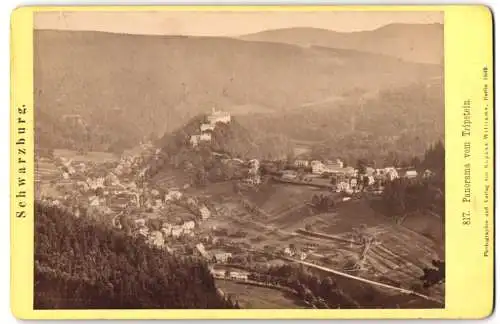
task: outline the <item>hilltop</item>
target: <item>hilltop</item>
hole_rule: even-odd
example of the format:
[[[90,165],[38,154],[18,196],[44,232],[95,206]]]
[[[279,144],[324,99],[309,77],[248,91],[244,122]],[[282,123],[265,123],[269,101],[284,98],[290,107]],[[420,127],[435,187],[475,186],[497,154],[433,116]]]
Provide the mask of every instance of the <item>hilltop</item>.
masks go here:
[[[389,55],[403,60],[422,63],[442,64],[444,51],[443,34],[443,24],[390,24],[371,31],[347,32],[339,32],[316,28],[290,28],[270,30],[242,36],[240,39],[255,41],[283,43],[304,46],[316,46],[343,49],[352,49],[372,53]]]
[[[364,52],[359,49],[306,48],[298,45],[215,37],[140,36],[92,32],[36,30],[34,35],[35,53],[34,75],[35,79],[35,110],[38,115],[45,114],[44,118],[37,118],[38,145],[74,148],[75,142],[104,149],[117,141],[122,146],[132,146],[152,132],[159,134],[170,133],[213,105],[230,112],[243,116],[253,112],[283,114],[306,105],[310,107],[341,97],[347,97],[354,87],[362,93],[392,89],[419,81],[424,83],[443,74],[441,66],[408,62],[390,56]],[[67,129],[61,117],[67,114],[79,114],[90,130]],[[85,134],[97,134],[90,137]]]
[[[191,137],[200,133],[200,125],[205,124],[208,117],[204,114],[200,114],[189,121],[183,126],[171,133],[167,133],[154,144],[161,149],[160,158],[151,160],[149,164],[150,170],[148,175],[153,176],[165,170],[172,169],[182,170],[192,177],[192,182],[199,182],[201,176],[213,181],[221,181],[236,178],[242,178],[245,174],[245,165],[234,166],[233,162],[240,160],[272,158],[286,158],[292,151],[292,145],[287,138],[278,134],[272,134],[248,129],[241,125],[238,117],[232,116],[230,123],[217,122],[212,130],[204,132],[210,136],[210,140],[202,141],[195,145],[191,141]]]

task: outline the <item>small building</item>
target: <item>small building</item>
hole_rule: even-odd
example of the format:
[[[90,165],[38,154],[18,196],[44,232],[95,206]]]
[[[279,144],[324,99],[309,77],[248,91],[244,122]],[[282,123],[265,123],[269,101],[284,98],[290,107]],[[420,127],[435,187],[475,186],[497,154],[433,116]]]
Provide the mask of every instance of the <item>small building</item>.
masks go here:
[[[179,238],[184,232],[184,228],[181,226],[173,226],[171,232],[171,236],[174,238]]]
[[[174,190],[170,190],[165,196],[165,202],[169,201],[178,200],[182,198],[182,193],[180,191]]]
[[[246,273],[235,271],[231,271],[229,274],[230,279],[235,280],[245,281],[248,280],[248,274]]]
[[[228,123],[231,121],[231,116],[229,112],[220,111],[216,111],[214,107],[211,114],[207,116],[207,122],[214,125],[219,122],[227,124]]]
[[[199,212],[202,219],[205,220],[209,218],[210,218],[211,214],[210,210],[205,206],[203,206],[199,208]]]
[[[200,141],[211,141],[212,139],[212,134],[210,133],[205,132],[201,134],[199,138]]]
[[[255,175],[247,178],[243,180],[244,182],[244,183],[252,185],[257,185],[261,184],[261,177],[259,175]]]
[[[232,254],[230,253],[216,253],[214,256],[214,258],[215,262],[220,263],[226,263],[232,258]]]
[[[434,174],[433,172],[428,169],[426,169],[423,173],[423,178],[429,178],[433,176]]]
[[[350,186],[348,182],[344,181],[341,181],[337,183],[337,186],[336,191],[339,192],[348,192],[346,191],[350,190]]]
[[[388,167],[384,169],[387,180],[392,181],[399,178],[399,174],[395,167]]]
[[[197,204],[196,200],[192,197],[188,197],[186,200],[186,204],[191,207],[196,206]]]
[[[321,174],[324,172],[325,166],[321,161],[313,160],[315,161],[312,161],[310,165],[311,165],[313,175],[314,174]]]
[[[144,227],[146,223],[146,221],[145,220],[141,218],[142,219],[136,219],[135,222],[136,226],[139,227]]]
[[[286,247],[283,251],[284,255],[288,256],[290,257],[294,255],[294,250],[289,247]]]
[[[294,162],[294,166],[300,168],[304,168],[309,166],[309,161],[307,160],[295,160]]]
[[[192,230],[195,228],[195,222],[193,221],[190,221],[183,223],[182,228],[183,226],[183,229],[191,231]]]
[[[416,170],[407,170],[405,173],[405,178],[410,179],[415,178],[419,175],[418,174]]]
[[[148,227],[144,226],[143,226],[139,228],[137,234],[145,237],[148,237],[149,233],[149,231]]]
[[[165,242],[164,237],[162,232],[158,231],[152,231],[149,236],[148,239],[148,244],[152,245],[156,247],[161,248],[163,247]]]
[[[190,140],[190,144],[194,147],[198,146],[198,145],[200,141],[200,135],[191,135]]]

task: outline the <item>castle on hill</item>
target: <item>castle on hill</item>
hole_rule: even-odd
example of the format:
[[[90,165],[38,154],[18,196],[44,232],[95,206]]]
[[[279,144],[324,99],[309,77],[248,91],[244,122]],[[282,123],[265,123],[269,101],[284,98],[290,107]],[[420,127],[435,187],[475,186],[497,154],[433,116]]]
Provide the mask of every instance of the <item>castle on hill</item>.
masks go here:
[[[218,122],[227,124],[231,122],[231,116],[229,112],[222,111],[218,111],[213,107],[211,114],[206,116],[206,123],[202,123],[200,126],[200,134],[191,135],[190,140],[191,145],[194,147],[198,146],[199,143],[203,141],[208,142],[212,141],[212,131],[214,130],[215,126]]]

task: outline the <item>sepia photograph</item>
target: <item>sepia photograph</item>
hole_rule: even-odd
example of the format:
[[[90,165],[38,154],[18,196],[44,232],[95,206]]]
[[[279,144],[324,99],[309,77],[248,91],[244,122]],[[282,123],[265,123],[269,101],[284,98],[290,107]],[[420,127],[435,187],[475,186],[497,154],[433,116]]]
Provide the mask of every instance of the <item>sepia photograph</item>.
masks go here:
[[[310,10],[254,10],[62,11],[40,11],[33,14],[35,151],[34,266],[33,306],[35,310],[136,309],[443,309],[445,305],[445,173],[444,16],[442,11]]]

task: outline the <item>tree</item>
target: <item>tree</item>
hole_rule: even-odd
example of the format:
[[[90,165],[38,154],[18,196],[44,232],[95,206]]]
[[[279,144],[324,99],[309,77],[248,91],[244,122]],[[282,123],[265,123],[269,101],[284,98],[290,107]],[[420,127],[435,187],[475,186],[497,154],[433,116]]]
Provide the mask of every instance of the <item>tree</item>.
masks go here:
[[[196,171],[195,175],[194,184],[201,187],[205,186],[207,183],[207,175],[204,169],[200,168]]]
[[[368,163],[367,159],[363,158],[357,160],[356,168],[357,168],[360,174],[365,174],[366,172],[367,166],[368,168]]]
[[[415,156],[415,157],[412,158],[410,162],[410,166],[411,166],[418,169],[420,168],[421,162],[419,158]]]

